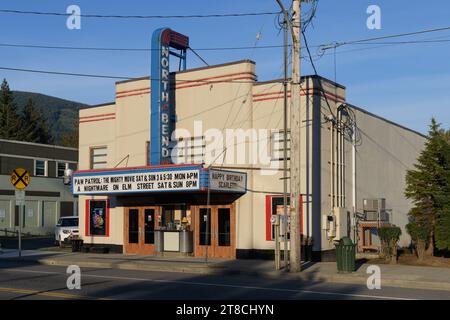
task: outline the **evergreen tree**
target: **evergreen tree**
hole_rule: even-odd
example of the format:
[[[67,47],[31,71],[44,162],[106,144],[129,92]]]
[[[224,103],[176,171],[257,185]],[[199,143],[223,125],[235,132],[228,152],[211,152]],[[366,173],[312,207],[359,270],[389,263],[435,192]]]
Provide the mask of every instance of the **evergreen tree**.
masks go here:
[[[1,85],[0,94],[0,138],[9,139],[20,140],[22,136],[22,131],[20,117],[17,111],[17,108],[14,102],[13,92],[10,89],[6,79],[4,79]]]
[[[411,220],[418,226],[428,232],[427,251],[427,255],[433,255],[434,251],[434,239],[441,239],[443,236],[441,228],[436,225],[446,221],[445,208],[445,200],[443,196],[448,185],[448,166],[450,158],[446,155],[450,145],[444,141],[440,125],[433,118],[429,132],[428,140],[413,169],[408,171],[406,177],[406,187],[405,194],[407,198],[412,200],[415,206],[409,213]],[[437,248],[442,248],[442,243],[440,240]]]
[[[67,147],[78,148],[79,146],[79,124],[75,122],[73,131],[69,133],[63,135],[61,141],[62,139],[62,145]]]
[[[447,130],[447,131],[443,133],[445,141],[450,144],[450,130]]]
[[[36,139],[38,129],[37,126],[37,122],[38,116],[35,109],[34,104],[31,98],[29,98],[24,108],[21,116],[24,126],[23,125],[22,139],[23,141],[32,142],[37,142]]]
[[[46,119],[42,111],[38,109],[37,114],[38,112],[38,120],[37,125],[38,123],[37,138],[38,136],[37,141],[39,143],[47,144],[51,144],[55,141],[54,140],[51,133]]]
[[[39,143],[47,144],[51,143],[53,139],[52,139],[46,120],[42,111],[35,107],[33,100],[30,98],[24,108],[21,116],[22,122],[24,125],[22,131],[22,140],[25,141]]]
[[[442,150],[443,158],[443,175],[442,179],[443,183],[440,191],[437,196],[437,200],[438,204],[437,208],[435,232],[436,247],[440,250],[450,250],[450,142],[448,132],[443,132]]]

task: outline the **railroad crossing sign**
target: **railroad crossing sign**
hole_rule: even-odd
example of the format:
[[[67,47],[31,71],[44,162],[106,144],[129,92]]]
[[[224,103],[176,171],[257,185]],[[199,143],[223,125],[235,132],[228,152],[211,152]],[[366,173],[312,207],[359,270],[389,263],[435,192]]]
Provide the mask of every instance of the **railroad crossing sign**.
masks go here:
[[[29,184],[30,182],[30,175],[28,171],[26,169],[22,168],[15,168],[11,174],[10,182],[16,189],[21,190],[25,189]]]

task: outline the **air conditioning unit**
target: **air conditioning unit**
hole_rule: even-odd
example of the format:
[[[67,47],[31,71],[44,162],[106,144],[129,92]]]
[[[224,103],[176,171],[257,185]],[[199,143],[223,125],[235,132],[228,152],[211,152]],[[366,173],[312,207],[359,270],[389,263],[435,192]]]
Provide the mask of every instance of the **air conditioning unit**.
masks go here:
[[[386,209],[386,199],[382,198],[378,199],[364,199],[363,202],[363,210],[366,211],[382,211]]]
[[[369,212],[365,212],[365,221],[377,221],[378,219],[378,212],[374,211],[367,211]]]
[[[389,214],[387,211],[383,210],[379,212],[379,216],[378,217],[378,212],[373,211],[369,211],[365,212],[365,215],[364,220],[367,221],[375,221],[388,222],[389,220]]]

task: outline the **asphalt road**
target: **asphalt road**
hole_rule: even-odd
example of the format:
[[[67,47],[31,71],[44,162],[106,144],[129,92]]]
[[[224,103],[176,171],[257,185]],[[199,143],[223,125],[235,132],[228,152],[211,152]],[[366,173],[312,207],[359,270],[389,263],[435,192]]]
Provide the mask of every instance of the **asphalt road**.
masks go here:
[[[446,299],[450,300],[450,292],[384,287],[380,290],[369,290],[364,286],[315,282],[272,280],[246,276],[224,276],[218,277],[179,273],[148,272],[108,269],[81,269],[81,290],[68,290],[66,283],[69,276],[65,267],[15,264],[11,262],[1,262],[0,269],[0,300],[12,299],[16,300],[25,299],[95,299],[160,300],[164,299],[179,300],[191,299],[213,300],[262,300],[266,299],[285,300],[327,299],[360,300]]]

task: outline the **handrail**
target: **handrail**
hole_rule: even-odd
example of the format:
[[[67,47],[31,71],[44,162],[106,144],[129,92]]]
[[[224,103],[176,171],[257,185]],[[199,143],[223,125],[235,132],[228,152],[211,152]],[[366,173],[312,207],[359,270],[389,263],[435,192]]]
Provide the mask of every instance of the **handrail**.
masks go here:
[[[0,235],[2,233],[7,237],[9,232],[9,234],[15,234],[17,237],[19,232],[18,230],[9,230],[6,228],[5,228],[1,231]],[[24,236],[31,236],[31,234],[29,232],[27,233],[22,232],[21,234]]]

